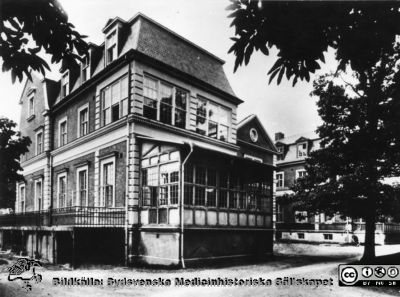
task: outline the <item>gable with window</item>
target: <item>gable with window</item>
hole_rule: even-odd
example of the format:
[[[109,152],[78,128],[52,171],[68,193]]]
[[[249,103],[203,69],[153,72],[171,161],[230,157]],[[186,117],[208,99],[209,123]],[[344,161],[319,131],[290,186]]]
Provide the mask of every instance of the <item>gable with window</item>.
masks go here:
[[[78,137],[80,137],[84,136],[89,133],[89,106],[90,105],[86,104],[85,105],[79,108],[78,111]]]
[[[110,85],[106,87],[101,91],[102,105],[102,122],[104,126],[119,119],[128,114],[128,76],[126,75],[119,79]]]
[[[277,172],[276,175],[276,186],[279,190],[279,188],[283,188],[284,186],[284,172]]]
[[[148,118],[159,121],[163,123],[181,128],[186,128],[186,122],[188,103],[188,92],[178,87],[148,76],[144,77],[144,83],[143,94],[144,98],[143,115]]]
[[[69,79],[69,72],[68,70],[62,75],[61,82],[61,97],[64,97],[68,95],[70,90]]]
[[[106,63],[107,65],[114,61],[117,57],[117,30],[113,30],[106,38]]]
[[[59,133],[58,137],[59,137],[58,141],[58,145],[59,147],[63,146],[67,144],[67,136],[68,138],[67,129],[67,118],[65,117],[59,121]]]
[[[222,106],[212,102],[204,98],[199,97],[197,104],[196,131],[197,133],[211,137],[217,139],[224,141],[229,141],[229,130],[231,122],[231,110]]]

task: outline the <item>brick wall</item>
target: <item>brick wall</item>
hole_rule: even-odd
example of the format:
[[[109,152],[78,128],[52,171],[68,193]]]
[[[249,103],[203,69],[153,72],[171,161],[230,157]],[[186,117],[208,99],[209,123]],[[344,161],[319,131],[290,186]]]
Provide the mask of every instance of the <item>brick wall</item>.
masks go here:
[[[57,148],[59,139],[59,122],[61,118],[67,117],[67,143],[71,142],[77,138],[78,134],[78,109],[84,105],[88,103],[89,105],[89,116],[88,127],[89,133],[95,131],[95,87],[86,92],[77,100],[75,100],[68,105],[68,107],[58,112],[54,115],[53,122],[53,148]]]
[[[95,160],[94,153],[92,153],[54,167],[53,170],[53,207],[56,208],[57,207],[58,177],[60,173],[66,172],[67,176],[67,192],[68,198],[72,199],[76,197],[74,192],[76,191],[77,187],[77,169],[84,165],[87,161],[88,169],[88,201],[89,206],[94,206],[94,193],[96,190],[94,186],[94,166]]]

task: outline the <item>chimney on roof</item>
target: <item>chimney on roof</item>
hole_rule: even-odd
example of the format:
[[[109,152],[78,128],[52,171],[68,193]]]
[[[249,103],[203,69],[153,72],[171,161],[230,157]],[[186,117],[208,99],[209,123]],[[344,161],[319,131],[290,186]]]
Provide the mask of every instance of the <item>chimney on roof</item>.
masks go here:
[[[278,133],[275,133],[275,141],[278,141],[284,138],[284,133],[280,132],[276,132]]]

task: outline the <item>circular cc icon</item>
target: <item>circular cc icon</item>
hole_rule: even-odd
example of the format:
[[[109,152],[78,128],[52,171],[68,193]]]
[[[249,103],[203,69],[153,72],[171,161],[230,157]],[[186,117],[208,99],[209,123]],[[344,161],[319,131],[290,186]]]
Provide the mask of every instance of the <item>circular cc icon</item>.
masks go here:
[[[345,283],[349,284],[354,282],[357,280],[358,274],[356,269],[352,267],[345,267],[341,272],[341,280]]]
[[[370,267],[363,267],[362,269],[362,273],[363,277],[368,278],[372,276],[373,274],[373,269]]]
[[[384,268],[380,266],[379,266],[375,268],[374,273],[375,271],[375,276],[379,278],[382,278],[386,273],[386,272],[385,268]]]
[[[396,277],[399,273],[399,269],[395,267],[389,267],[387,271],[388,276],[392,278]]]

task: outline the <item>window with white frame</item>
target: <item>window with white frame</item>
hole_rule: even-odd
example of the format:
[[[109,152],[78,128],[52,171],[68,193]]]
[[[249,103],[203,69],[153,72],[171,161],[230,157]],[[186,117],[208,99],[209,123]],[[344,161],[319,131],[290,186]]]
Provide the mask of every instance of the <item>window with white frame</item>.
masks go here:
[[[283,160],[284,158],[284,147],[282,146],[277,146],[277,149],[279,154],[277,155],[277,159],[279,160]]]
[[[64,208],[72,205],[68,205],[67,198],[67,173],[65,172],[58,174],[57,179],[57,207],[60,208]]]
[[[30,117],[34,115],[34,93],[32,94],[28,97],[28,117]]]
[[[128,76],[126,75],[119,79],[110,85],[106,87],[101,91],[102,105],[102,117],[103,125],[106,125],[119,119],[128,114]]]
[[[35,211],[39,211],[43,210],[43,183],[42,179],[37,179],[39,180],[35,180],[35,184],[34,201],[35,201],[34,205],[35,207]]]
[[[88,126],[89,120],[89,106],[90,105],[86,104],[85,105],[79,108],[78,111],[78,137],[81,137],[87,134],[88,134],[89,130],[89,124]]]
[[[308,222],[307,211],[295,211],[295,222],[298,223],[306,223]]]
[[[81,65],[81,72],[82,84],[90,78],[90,72],[89,68],[90,58],[89,54],[84,57],[82,62]]]
[[[100,194],[100,207],[115,207],[115,157],[111,157],[106,159],[101,160],[100,165],[101,170],[100,173],[100,179],[101,183],[100,188],[101,189]]]
[[[296,170],[296,180],[300,178],[302,178],[306,176],[306,170],[304,169],[298,169],[300,170]]]
[[[20,186],[19,184],[19,211],[21,212],[25,212],[25,211],[26,203],[25,205],[26,197],[26,189],[25,184],[21,184]]]
[[[36,133],[36,155],[38,155],[42,153],[43,153],[43,131],[40,131]]]
[[[88,205],[88,166],[84,166],[79,168],[76,170],[76,179],[77,177],[76,186],[77,186],[76,193],[76,202],[75,200],[76,205],[81,206],[87,207]]]
[[[144,98],[143,115],[148,118],[181,128],[186,128],[186,122],[188,103],[188,92],[180,88],[151,77],[147,76],[144,79],[144,85],[143,92]]]
[[[198,98],[197,107],[196,132],[200,134],[224,141],[228,141],[229,133],[229,129],[231,121],[231,110],[210,101],[204,98]]]
[[[117,57],[117,32],[118,31],[114,30],[106,37],[106,64],[108,64],[115,60]]]
[[[305,142],[297,144],[297,155],[299,158],[302,157],[306,157],[307,155],[307,142]]]
[[[59,121],[59,141],[59,147],[67,144],[67,118],[64,118]]]
[[[68,70],[62,75],[61,82],[61,97],[64,97],[68,95],[70,90],[69,89],[69,72]]]
[[[276,187],[279,188],[283,188],[284,186],[284,172],[277,172],[276,175]]]

